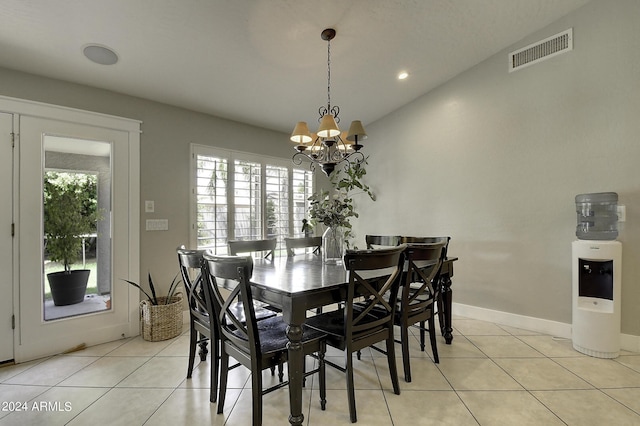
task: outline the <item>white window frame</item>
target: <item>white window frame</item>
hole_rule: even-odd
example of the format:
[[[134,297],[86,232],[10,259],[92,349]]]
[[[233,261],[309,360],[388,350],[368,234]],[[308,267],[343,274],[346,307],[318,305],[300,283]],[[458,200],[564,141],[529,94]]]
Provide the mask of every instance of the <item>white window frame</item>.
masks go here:
[[[267,219],[266,180],[266,165],[286,168],[288,172],[288,215],[289,219],[288,236],[295,236],[300,234],[301,223],[294,223],[294,194],[293,171],[298,170],[312,174],[312,191],[316,186],[315,177],[312,171],[293,164],[291,160],[226,149],[204,145],[191,144],[190,189],[190,246],[198,249],[197,230],[198,219],[197,214],[197,156],[210,156],[222,158],[227,161],[227,185],[226,189],[227,199],[227,239],[235,239],[235,214],[234,189],[235,161],[239,160],[257,163],[261,164],[261,175],[262,237],[266,236]],[[283,238],[288,235],[279,235],[277,250],[284,250]],[[226,254],[226,252],[217,252],[217,254]]]

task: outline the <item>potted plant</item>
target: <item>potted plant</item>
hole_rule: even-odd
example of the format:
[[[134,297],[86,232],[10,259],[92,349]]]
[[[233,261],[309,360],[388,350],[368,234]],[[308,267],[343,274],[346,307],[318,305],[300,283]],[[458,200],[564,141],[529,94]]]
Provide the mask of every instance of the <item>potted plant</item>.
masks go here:
[[[90,271],[86,269],[71,270],[71,266],[77,259],[82,249],[82,237],[96,232],[96,222],[98,218],[97,203],[95,196],[95,190],[90,190],[91,185],[94,189],[96,184],[89,179],[71,173],[46,172],[44,182],[44,219],[45,249],[50,261],[62,263],[64,271],[48,273],[47,275],[54,304],[58,306],[74,304],[82,302],[84,298]]]
[[[313,226],[321,223],[327,227],[323,235],[323,258],[326,263],[341,263],[345,244],[350,247],[350,240],[353,236],[350,218],[359,216],[354,208],[353,195],[360,193],[366,193],[371,200],[375,201],[375,196],[368,185],[362,183],[362,178],[366,173],[366,157],[365,159],[348,164],[341,170],[331,175],[331,183],[334,188],[333,196],[329,191],[323,190],[309,197],[310,204],[309,215]]]
[[[138,284],[129,280],[122,280],[139,289],[148,299],[140,302],[140,331],[144,340],[151,341],[159,341],[169,339],[178,336],[182,331],[182,298],[180,293],[176,291],[181,281],[176,274],[170,285],[166,296],[157,296],[157,292],[150,273],[148,275],[148,284],[150,292],[148,292]]]

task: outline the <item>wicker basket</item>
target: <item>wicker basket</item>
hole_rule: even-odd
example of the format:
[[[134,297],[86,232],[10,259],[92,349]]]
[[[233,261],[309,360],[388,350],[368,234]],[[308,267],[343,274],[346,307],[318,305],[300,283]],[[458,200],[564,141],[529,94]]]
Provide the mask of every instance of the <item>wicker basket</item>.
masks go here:
[[[182,332],[183,319],[182,308],[182,296],[179,294],[172,297],[169,304],[165,304],[167,297],[157,297],[159,305],[154,305],[148,300],[140,301],[140,332],[144,340],[151,341],[160,341],[170,339],[176,337]]]

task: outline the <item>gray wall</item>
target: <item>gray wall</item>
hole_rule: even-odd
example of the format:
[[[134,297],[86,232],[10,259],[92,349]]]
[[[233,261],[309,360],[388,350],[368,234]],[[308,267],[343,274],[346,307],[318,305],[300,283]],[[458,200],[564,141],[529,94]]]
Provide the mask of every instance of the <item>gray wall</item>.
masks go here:
[[[294,151],[287,135],[166,105],[107,91],[45,78],[0,68],[0,95],[43,102],[141,120],[142,124],[141,145],[140,234],[140,281],[146,284],[149,270],[154,278],[154,283],[166,289],[178,271],[175,249],[180,244],[189,244],[189,191],[190,143],[202,144],[284,158],[290,158]],[[169,231],[145,231],[145,220],[155,218],[169,220]],[[155,200],[155,213],[144,213],[144,200]],[[114,277],[116,287],[121,277]]]
[[[408,105],[368,127],[369,181],[378,196],[377,203],[366,203],[367,211],[355,227],[359,236],[370,232],[452,236],[450,254],[459,256],[454,279],[454,302],[571,324],[571,243],[575,238],[576,216],[573,199],[578,193],[618,191],[620,203],[627,206],[627,220],[618,236],[623,245],[622,292],[622,333],[640,335],[640,171],[640,73],[640,0],[597,0],[491,58]],[[507,69],[507,53],[572,27],[574,32],[574,50],[510,74]]]
[[[585,192],[616,191],[627,208],[627,221],[619,237],[623,244],[622,332],[640,336],[640,272],[636,266],[640,248],[640,171],[637,164],[640,159],[640,90],[640,33],[634,28],[640,20],[640,2],[635,0],[597,0],[518,44],[514,49],[574,27],[574,51],[509,75],[506,50],[383,119],[367,126],[366,151],[370,156],[367,178],[378,196],[378,202],[360,201],[366,212],[354,226],[360,241],[369,232],[452,236],[451,253],[460,256],[454,279],[455,302],[567,323],[571,323],[571,243],[575,238],[574,195]],[[175,246],[189,241],[189,142],[199,143],[287,158],[292,154],[287,135],[110,92],[0,69],[0,94],[142,120],[141,159],[141,275],[145,281],[147,271],[168,281],[176,274]],[[169,218],[169,232],[145,232],[144,221],[148,218]],[[155,200],[156,213],[144,214],[144,200]]]

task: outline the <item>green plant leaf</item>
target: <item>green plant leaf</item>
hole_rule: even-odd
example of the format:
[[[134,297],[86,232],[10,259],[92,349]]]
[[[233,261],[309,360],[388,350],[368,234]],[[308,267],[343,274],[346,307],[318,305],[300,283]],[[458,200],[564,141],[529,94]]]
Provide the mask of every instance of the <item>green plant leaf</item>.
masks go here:
[[[156,305],[158,304],[157,297],[155,289],[150,272],[148,274],[148,280],[150,289],[153,296],[153,304]]]
[[[137,288],[144,293],[149,300],[150,300],[153,305],[157,305],[157,300],[154,299],[156,298],[153,298],[141,287],[137,284],[131,281],[125,279],[121,279],[124,281],[133,286]]]

